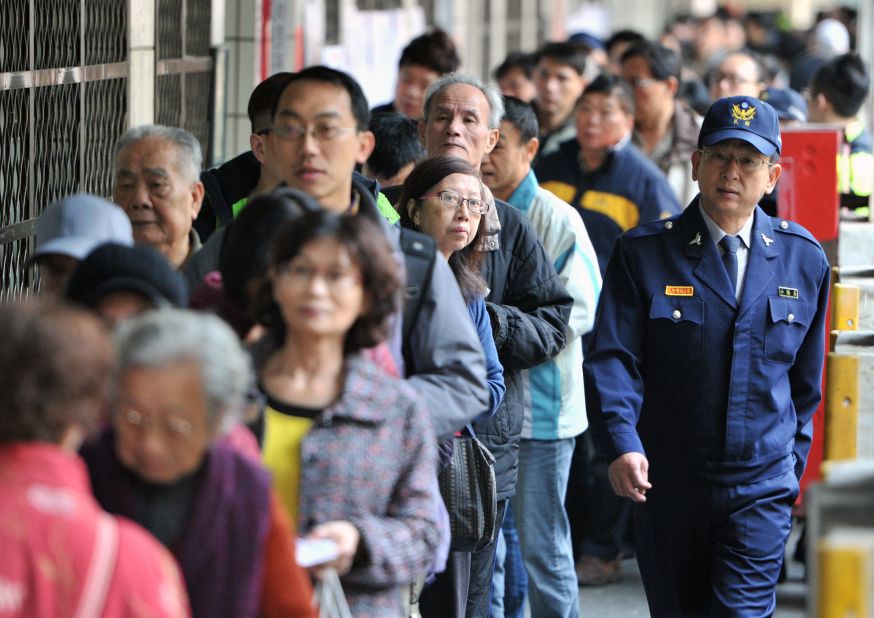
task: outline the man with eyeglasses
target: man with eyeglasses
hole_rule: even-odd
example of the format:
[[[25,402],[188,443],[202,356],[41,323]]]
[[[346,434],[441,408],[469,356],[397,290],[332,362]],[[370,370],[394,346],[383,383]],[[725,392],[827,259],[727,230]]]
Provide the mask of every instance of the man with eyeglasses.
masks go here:
[[[370,218],[378,223],[393,244],[399,261],[403,261],[398,228],[389,224],[376,206],[377,185],[354,173],[355,166],[366,161],[374,146],[374,136],[368,129],[369,107],[360,85],[348,74],[321,66],[313,66],[295,74],[282,89],[277,99],[271,127],[267,130],[263,150],[264,164],[270,166],[285,183],[311,195],[327,210]],[[483,353],[454,278],[445,260],[436,259],[430,280],[422,291],[424,298],[407,342],[400,342],[400,323],[390,343],[398,366],[404,368],[409,380],[425,396],[437,436],[449,436],[488,408],[489,395],[486,384]],[[404,345],[408,347],[409,354],[400,354]]]
[[[680,81],[680,59],[675,52],[658,43],[647,41],[641,41],[630,46],[620,58],[621,76],[633,87],[635,102],[635,128],[632,139],[640,151],[656,164],[666,177],[679,202],[686,205],[697,193],[697,186],[692,179],[690,159],[695,147],[701,119],[685,102],[677,98]]]
[[[712,101],[731,96],[742,96],[759,97],[767,86],[767,78],[764,66],[760,60],[751,53],[739,51],[727,55],[709,76],[710,94]]]
[[[247,108],[251,129],[249,140],[250,149],[217,167],[202,172],[200,177],[205,187],[205,194],[201,210],[195,223],[195,228],[204,242],[217,230],[234,219],[247,204],[251,196],[272,190],[282,181],[270,168],[264,168],[258,154],[262,148],[264,137],[264,130],[271,126],[273,108],[277,97],[283,86],[293,74],[289,72],[280,72],[272,75],[257,85],[250,95]]]
[[[707,111],[691,163],[701,193],[680,216],[640,226],[620,237],[607,269],[587,363],[595,379],[595,403],[590,409],[591,424],[611,460],[609,473],[614,492],[635,502],[637,557],[652,616],[766,616],[775,611],[775,590],[790,527],[791,513],[811,442],[813,414],[820,401],[830,266],[821,247],[809,233],[795,223],[767,216],[756,204],[779,180],[781,139],[777,114],[768,104],[749,96],[721,98]]]
[[[355,166],[364,163],[374,148],[374,135],[367,129],[370,115],[368,102],[359,84],[349,74],[322,66],[311,66],[297,73],[285,84],[276,100],[271,127],[266,131],[263,150],[263,164],[271,167],[285,183],[314,197],[324,208],[333,212],[369,218],[380,226],[393,246],[398,264],[410,264],[405,259],[407,243],[403,243],[400,229],[388,222],[377,206],[378,184],[356,173]],[[388,341],[395,361],[410,384],[424,397],[436,436],[448,438],[489,408],[490,394],[486,380],[485,359],[479,339],[454,277],[445,259],[436,255],[429,275],[415,285],[408,280],[408,294],[422,297],[417,310],[397,321]],[[435,251],[424,235],[419,235],[420,252]],[[443,508],[434,475],[435,508]],[[441,550],[445,559],[448,541]],[[443,568],[438,557],[434,566]],[[410,317],[412,324],[403,323]]]
[[[200,178],[205,190],[202,206],[193,227],[204,242],[203,247],[186,262],[181,269],[191,290],[196,289],[208,273],[217,270],[220,251],[225,231],[225,225],[238,216],[253,196],[273,190],[284,181],[282,165],[274,158],[265,158],[264,150],[272,130],[272,116],[278,95],[294,73],[281,72],[270,76],[259,84],[250,95],[247,111],[251,126],[250,149],[217,167],[201,173]],[[377,196],[377,206],[382,214],[393,224],[399,218],[388,200],[380,192]]]

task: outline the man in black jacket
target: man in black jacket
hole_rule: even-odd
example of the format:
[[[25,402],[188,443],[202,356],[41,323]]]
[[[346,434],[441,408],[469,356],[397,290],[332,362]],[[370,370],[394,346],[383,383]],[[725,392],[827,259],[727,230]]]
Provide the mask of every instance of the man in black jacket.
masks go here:
[[[264,132],[272,125],[272,111],[279,93],[293,74],[288,72],[280,72],[269,77],[258,85],[253,91],[248,102],[247,113],[251,124],[250,149],[220,166],[200,173],[205,189],[205,195],[201,210],[194,226],[203,242],[218,228],[230,222],[246,204],[250,195],[271,190],[282,182],[281,175],[268,165],[264,167],[263,147],[266,136]]]
[[[526,402],[521,373],[554,357],[566,345],[566,331],[573,300],[564,288],[535,231],[524,215],[504,202],[498,200],[482,223],[488,227],[483,249],[486,253],[484,272],[490,291],[486,300],[496,345],[504,370],[507,389],[503,403],[494,417],[473,423],[476,434],[495,456],[499,527],[508,501],[515,493],[518,468],[519,444]],[[420,133],[429,156],[444,155],[460,157],[479,169],[483,157],[495,147],[504,110],[502,100],[496,90],[469,76],[455,74],[436,81],[428,90]],[[467,616],[488,616],[490,591],[496,543],[472,555]]]

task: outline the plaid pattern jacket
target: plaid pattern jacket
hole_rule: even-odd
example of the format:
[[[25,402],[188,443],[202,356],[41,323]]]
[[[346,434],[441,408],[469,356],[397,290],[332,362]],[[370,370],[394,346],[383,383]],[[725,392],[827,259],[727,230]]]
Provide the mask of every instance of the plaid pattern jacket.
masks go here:
[[[401,380],[391,377],[368,359],[354,354],[348,358],[346,379],[340,401],[323,411],[303,440],[299,517],[299,533],[305,536],[315,525],[334,520],[349,520],[361,533],[359,549],[351,570],[341,580],[353,616],[404,616],[399,588],[428,571],[438,540],[437,519],[430,491],[436,474],[436,442],[424,404],[414,390]]]

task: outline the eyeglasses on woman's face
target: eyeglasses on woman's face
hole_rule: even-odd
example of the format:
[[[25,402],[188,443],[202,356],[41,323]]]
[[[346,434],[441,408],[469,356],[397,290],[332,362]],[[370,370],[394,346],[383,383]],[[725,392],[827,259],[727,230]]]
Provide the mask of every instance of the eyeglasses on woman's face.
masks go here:
[[[433,197],[437,197],[442,205],[447,208],[458,209],[466,202],[470,212],[480,214],[485,214],[489,209],[489,203],[483,200],[476,198],[467,198],[454,191],[448,190],[443,190],[438,192],[422,196],[422,199]]]

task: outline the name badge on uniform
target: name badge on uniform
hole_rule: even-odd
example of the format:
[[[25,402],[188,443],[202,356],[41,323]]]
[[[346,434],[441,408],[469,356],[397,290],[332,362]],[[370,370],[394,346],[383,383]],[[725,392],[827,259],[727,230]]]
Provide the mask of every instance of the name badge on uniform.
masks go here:
[[[692,297],[694,294],[694,290],[693,286],[677,286],[667,285],[665,288],[665,296],[671,296]]]
[[[799,293],[798,289],[786,287],[778,287],[778,296],[786,298],[799,299]]]

